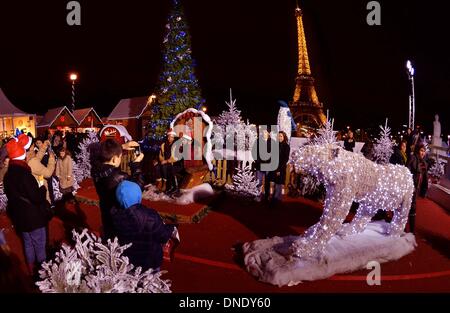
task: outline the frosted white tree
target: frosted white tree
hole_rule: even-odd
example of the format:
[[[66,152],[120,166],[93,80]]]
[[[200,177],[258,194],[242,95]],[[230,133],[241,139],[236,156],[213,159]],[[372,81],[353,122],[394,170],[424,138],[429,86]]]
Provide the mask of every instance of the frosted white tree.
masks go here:
[[[437,160],[430,168],[428,171],[428,174],[433,177],[439,179],[445,174],[445,162],[442,160]]]
[[[242,168],[237,168],[237,173],[233,177],[233,185],[226,185],[226,188],[243,196],[247,196],[256,197],[260,195],[261,191],[258,186],[258,182],[254,174],[251,170],[250,164]]]
[[[53,196],[55,201],[58,201],[62,199],[63,195],[60,191],[60,186],[58,180],[53,176],[52,175],[51,182],[52,182]]]
[[[232,99],[232,91],[230,88],[230,98],[229,102],[224,102],[226,103],[228,107],[228,111],[226,111],[222,112],[216,120],[216,124],[222,128],[222,130],[225,130],[227,126],[231,125],[236,126],[242,123],[241,112],[241,111],[237,109],[236,103],[236,99]]]
[[[389,163],[389,161],[393,153],[393,143],[391,139],[391,129],[387,125],[387,119],[385,127],[380,126],[381,131],[380,132],[380,137],[376,139],[373,147],[374,159],[376,163],[384,165]]]
[[[256,126],[249,124],[249,122],[247,119],[247,123],[243,123],[239,124],[236,128],[236,132],[237,146],[238,151],[247,151],[251,150],[257,138]]]
[[[80,151],[77,158],[76,167],[73,168],[74,174],[78,183],[87,178],[91,176],[91,167],[89,147],[90,145],[99,141],[96,132],[89,132],[87,137],[80,142],[79,147]]]
[[[311,140],[312,145],[313,144],[319,145],[328,144],[337,144],[336,131],[333,130],[334,124],[334,119],[327,119],[327,121],[318,131],[316,137]]]
[[[0,182],[0,213],[6,211],[7,205],[8,200],[4,192],[4,189],[3,182]]]
[[[163,280],[159,277],[166,271],[154,272],[150,269],[143,273],[140,267],[135,268],[123,254],[124,250],[128,248],[131,244],[120,246],[117,239],[113,241],[109,240],[105,246],[98,237],[84,229],[80,235],[73,229],[72,234],[76,243],[74,248],[64,244],[53,260],[43,263],[42,268],[39,272],[41,281],[35,283],[43,293],[170,293],[170,280]]]

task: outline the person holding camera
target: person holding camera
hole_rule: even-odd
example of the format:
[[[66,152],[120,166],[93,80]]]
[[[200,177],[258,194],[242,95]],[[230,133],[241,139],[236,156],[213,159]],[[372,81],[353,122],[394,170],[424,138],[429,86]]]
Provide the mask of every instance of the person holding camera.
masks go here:
[[[55,169],[56,163],[56,159],[54,154],[49,151],[51,145],[49,141],[42,142],[37,140],[30,148],[27,154],[27,161],[28,165],[31,169],[33,175],[40,185],[44,185],[46,189],[46,198],[49,203],[53,204],[53,189],[49,185]],[[46,155],[48,155],[48,160],[46,166],[41,162]],[[36,148],[38,148],[37,153]]]
[[[136,148],[139,144],[133,141],[127,143],[122,145],[113,139],[108,139],[100,143],[96,143],[89,147],[91,151],[91,173],[97,193],[99,197],[99,205],[101,213],[104,239],[113,239],[116,235],[116,230],[112,222],[111,209],[118,204],[115,195],[117,186],[124,180],[131,180],[139,184],[142,191],[145,184],[143,180],[140,162],[144,159],[142,153],[131,162],[130,161],[131,177],[126,173],[121,171],[120,167],[122,162],[122,157],[123,149],[130,150],[128,149]]]

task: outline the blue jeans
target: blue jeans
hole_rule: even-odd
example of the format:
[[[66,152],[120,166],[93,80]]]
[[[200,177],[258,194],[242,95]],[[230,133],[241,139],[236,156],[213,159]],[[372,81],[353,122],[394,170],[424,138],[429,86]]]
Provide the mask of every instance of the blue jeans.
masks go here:
[[[22,235],[24,246],[26,260],[28,264],[40,263],[46,260],[46,228],[42,227],[37,229],[30,232],[23,232]]]
[[[274,199],[279,200],[281,201],[282,199],[282,191],[283,185],[281,184],[275,184],[274,196],[273,197]]]
[[[263,183],[263,178],[264,180],[264,197],[267,199],[269,197],[270,193],[270,183],[268,175],[269,172],[265,171],[256,171],[256,177],[258,181],[258,185],[259,189],[260,189]]]

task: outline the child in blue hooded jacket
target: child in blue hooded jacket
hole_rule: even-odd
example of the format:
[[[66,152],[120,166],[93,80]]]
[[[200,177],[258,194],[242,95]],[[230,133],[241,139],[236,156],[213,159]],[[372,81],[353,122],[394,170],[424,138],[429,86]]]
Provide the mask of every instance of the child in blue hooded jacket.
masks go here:
[[[111,211],[112,221],[117,233],[120,244],[125,244],[132,243],[132,246],[125,250],[124,254],[130,259],[130,263],[136,266],[141,266],[144,271],[151,269],[158,271],[162,263],[163,257],[163,250],[162,245],[166,243],[172,236],[175,229],[175,225],[164,224],[163,220],[154,209],[145,207],[141,204],[142,192],[138,184],[130,181],[124,180],[118,186],[116,190],[116,198],[120,207],[113,207]]]

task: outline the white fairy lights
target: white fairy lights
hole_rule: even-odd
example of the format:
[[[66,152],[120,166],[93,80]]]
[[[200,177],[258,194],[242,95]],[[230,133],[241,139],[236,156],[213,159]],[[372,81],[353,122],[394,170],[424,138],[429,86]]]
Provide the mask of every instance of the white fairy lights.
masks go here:
[[[398,165],[379,165],[367,159],[362,155],[346,151],[337,145],[332,143],[305,145],[293,154],[292,160],[296,168],[315,177],[324,184],[327,192],[324,204],[324,211],[319,222],[311,227],[291,245],[291,255],[304,258],[319,256],[332,236],[336,235],[345,236],[362,232],[379,209],[394,211],[394,218],[385,233],[391,236],[401,236],[406,224],[414,187],[411,173],[406,167]],[[360,206],[357,213],[350,224],[343,224],[353,201],[358,202]]]

